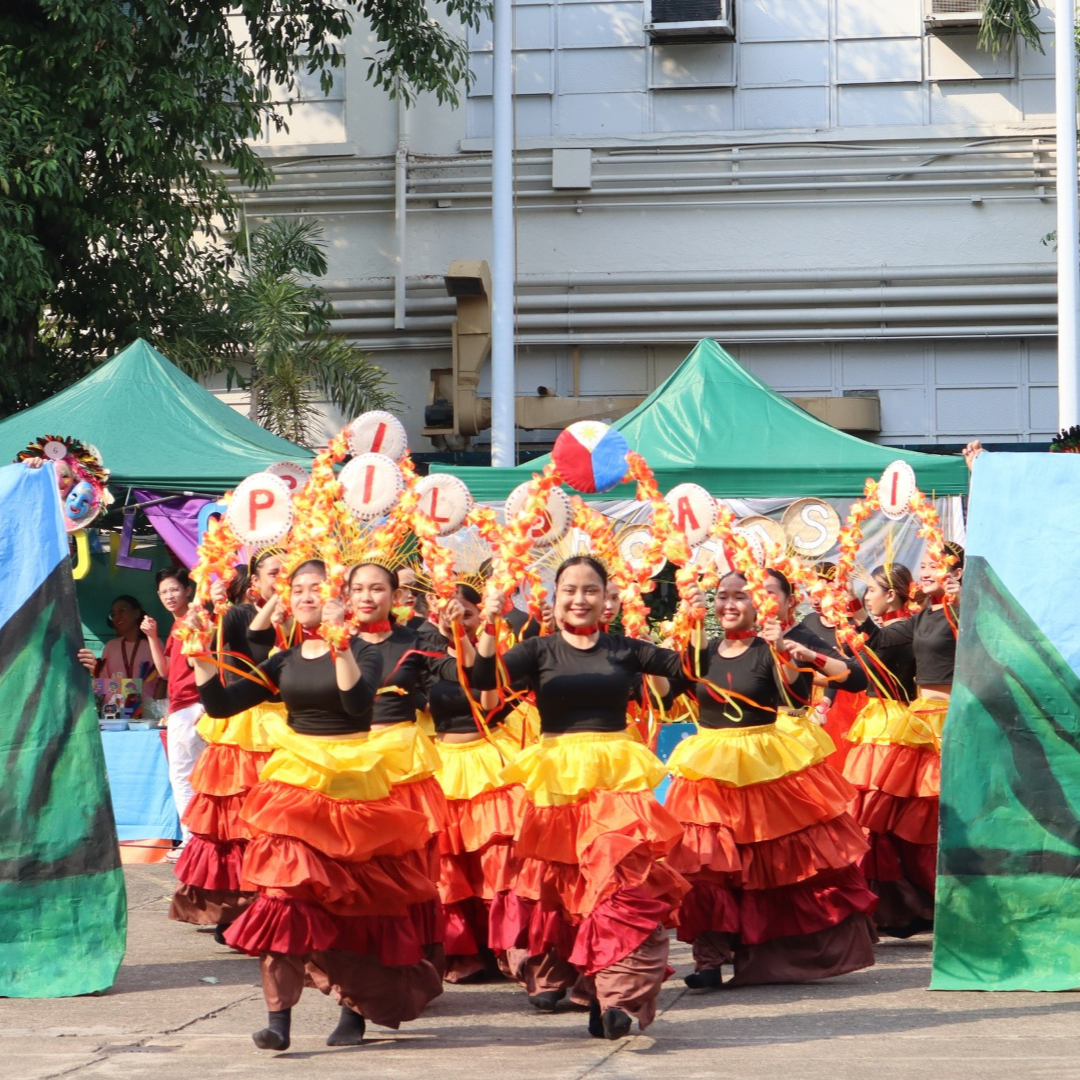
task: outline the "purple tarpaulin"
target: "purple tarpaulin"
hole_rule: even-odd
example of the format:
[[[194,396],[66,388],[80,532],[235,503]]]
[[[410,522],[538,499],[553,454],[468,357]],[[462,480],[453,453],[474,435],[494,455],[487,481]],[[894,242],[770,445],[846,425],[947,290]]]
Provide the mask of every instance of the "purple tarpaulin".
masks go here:
[[[204,497],[192,497],[178,496],[168,501],[146,507],[144,511],[158,534],[174,554],[189,568],[194,567],[199,539],[198,532],[198,515],[203,506],[215,500]],[[133,494],[137,502],[150,502],[162,496],[152,491],[136,489]]]

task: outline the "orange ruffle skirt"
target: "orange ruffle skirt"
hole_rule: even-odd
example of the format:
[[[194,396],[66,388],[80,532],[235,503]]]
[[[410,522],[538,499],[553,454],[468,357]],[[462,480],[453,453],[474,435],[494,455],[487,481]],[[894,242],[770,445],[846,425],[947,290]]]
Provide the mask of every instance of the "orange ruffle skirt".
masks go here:
[[[654,933],[658,925],[674,926],[677,907],[690,886],[676,871],[660,862],[682,834],[679,824],[656,800],[651,791],[664,776],[664,767],[644,745],[620,733],[578,733],[546,738],[524,751],[503,772],[504,780],[522,785],[527,797],[514,851],[522,867],[512,890],[496,897],[491,909],[491,945],[495,949],[522,948],[536,956],[553,947],[588,976],[625,958]]]
[[[773,725],[703,730],[678,744],[668,764],[674,777],[664,806],[681,822],[682,835],[665,861],[694,884],[680,915],[679,939],[691,942],[706,931],[738,935],[745,944],[758,944],[773,938],[814,933],[835,925],[854,914],[871,912],[876,902],[856,865],[868,849],[861,830],[846,809],[855,792],[851,785],[827,763],[832,741],[810,721],[788,716]]]
[[[381,755],[368,749],[366,736],[330,740],[307,737],[288,730],[276,732],[278,747],[246,799],[240,816],[252,836],[243,857],[242,884],[259,895],[227,932],[228,944],[252,955],[268,952],[304,953],[334,949],[378,955],[384,964],[415,963],[421,958],[423,943],[415,914],[418,907],[432,903],[438,895],[428,873],[426,850],[432,837],[425,815],[410,807],[391,784]]]

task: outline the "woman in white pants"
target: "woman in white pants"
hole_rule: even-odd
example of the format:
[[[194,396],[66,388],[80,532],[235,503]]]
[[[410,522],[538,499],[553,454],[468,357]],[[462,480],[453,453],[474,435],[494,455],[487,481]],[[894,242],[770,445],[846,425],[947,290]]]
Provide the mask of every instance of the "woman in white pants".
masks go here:
[[[153,659],[159,673],[167,679],[168,696],[167,743],[170,782],[177,813],[182,821],[188,805],[194,794],[190,779],[196,763],[206,744],[196,730],[196,725],[205,711],[200,703],[193,671],[182,652],[177,630],[188,611],[193,591],[188,572],[182,568],[168,568],[156,574],[158,596],[162,604],[174,617],[174,622],[163,648],[155,619],[147,616],[140,625],[147,637]],[[187,827],[182,825],[182,843],[186,843],[191,834]],[[169,858],[178,858],[180,848],[169,853]]]

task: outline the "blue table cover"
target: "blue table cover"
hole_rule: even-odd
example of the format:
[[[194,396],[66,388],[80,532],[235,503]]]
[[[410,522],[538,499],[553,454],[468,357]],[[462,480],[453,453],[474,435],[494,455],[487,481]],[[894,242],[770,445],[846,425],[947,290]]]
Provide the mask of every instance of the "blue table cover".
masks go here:
[[[167,760],[159,728],[146,731],[101,732],[109,784],[119,840],[124,841],[158,838],[179,839],[181,834],[169,781]]]

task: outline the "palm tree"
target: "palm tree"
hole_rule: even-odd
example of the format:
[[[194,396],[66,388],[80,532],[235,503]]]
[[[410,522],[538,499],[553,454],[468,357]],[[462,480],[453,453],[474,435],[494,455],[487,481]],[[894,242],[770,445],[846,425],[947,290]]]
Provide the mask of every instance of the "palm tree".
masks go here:
[[[234,272],[220,294],[180,298],[170,328],[163,330],[161,348],[192,376],[200,378],[225,373],[229,387],[237,384],[250,390],[250,417],[278,435],[304,445],[312,445],[321,416],[316,402],[327,399],[348,416],[400,405],[383,370],[368,361],[360,351],[330,332],[333,308],[324,290],[313,282],[327,273],[321,227],[313,221],[274,219],[254,231],[240,233],[233,245]]]

